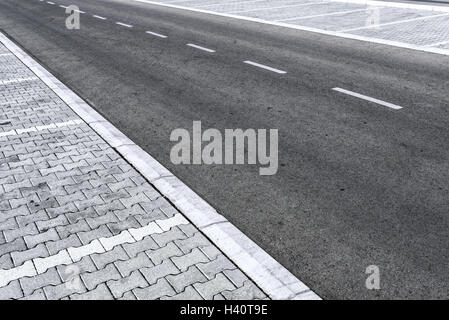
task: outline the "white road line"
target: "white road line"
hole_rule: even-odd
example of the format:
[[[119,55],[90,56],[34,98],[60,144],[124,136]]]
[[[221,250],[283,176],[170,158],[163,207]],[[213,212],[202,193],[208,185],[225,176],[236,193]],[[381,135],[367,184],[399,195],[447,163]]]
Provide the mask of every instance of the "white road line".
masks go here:
[[[201,50],[211,53],[215,53],[217,51],[210,49],[204,47],[189,43],[190,44],[185,44],[188,46]]]
[[[104,20],[108,19],[106,18],[101,16],[95,15],[93,15],[93,17],[99,19]]]
[[[355,28],[340,30],[337,32],[348,32],[366,29],[375,28],[379,27],[392,25],[410,22],[431,19],[449,15],[449,13],[443,13],[445,14],[440,14],[422,17],[417,18],[400,20],[387,23],[379,24],[372,25]]]
[[[349,95],[365,100],[371,102],[393,109],[397,110],[402,109],[402,108],[403,107],[396,105],[380,100],[367,96],[353,92],[351,91],[336,87],[336,88],[331,89],[335,91],[336,91]]]
[[[15,129],[8,131],[4,132],[0,132],[0,137],[10,136],[15,135],[19,135],[24,133],[41,131],[51,129],[70,126],[74,125],[78,125],[84,123],[84,121],[79,119],[75,119],[77,120],[71,120],[64,122],[55,123],[51,123],[47,125],[43,125],[30,127],[19,129]]]
[[[157,37],[163,38],[167,38],[167,36],[157,33],[149,31],[146,31],[147,34],[149,34],[153,35]]]
[[[46,3],[51,5],[55,5],[55,3],[53,2],[47,1]]]
[[[254,66],[264,69],[280,74],[286,74],[287,72],[285,71],[270,67],[265,65],[250,61],[244,61],[244,63]]]
[[[61,5],[58,6],[65,9],[67,9],[67,6]]]
[[[12,56],[12,53],[2,53],[4,54],[0,54],[0,57],[5,56]]]
[[[128,28],[132,28],[134,26],[120,22],[116,22],[117,25],[123,26]]]
[[[295,20],[308,19],[312,18],[329,16],[343,14],[353,13],[358,12],[365,11],[368,9],[359,9],[355,10],[343,11],[329,13],[323,14],[314,15],[306,16],[302,16],[294,18],[285,19],[279,20],[275,20],[278,22],[282,22]]]
[[[14,83],[18,83],[22,82],[38,80],[38,78],[36,77],[31,77],[27,78],[23,78],[19,79],[7,80],[4,81],[0,80],[0,85],[4,85]]]
[[[85,14],[86,12],[79,10],[73,10],[76,12],[80,13]]]
[[[251,12],[258,11],[267,10],[267,11],[271,10],[288,8],[295,7],[301,7],[315,5],[320,5],[327,4],[330,2],[322,2],[318,3],[307,3],[291,5],[279,6],[278,7],[262,8],[252,9],[248,10],[236,11],[226,12],[230,14],[235,14]]]

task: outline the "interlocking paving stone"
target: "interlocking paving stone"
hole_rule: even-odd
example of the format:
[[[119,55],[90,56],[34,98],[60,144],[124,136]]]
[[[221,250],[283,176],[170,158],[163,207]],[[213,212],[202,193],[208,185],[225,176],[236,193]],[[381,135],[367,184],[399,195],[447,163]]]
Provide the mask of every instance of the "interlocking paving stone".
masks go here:
[[[158,191],[72,111],[59,97],[40,80],[35,80],[5,85],[0,88],[0,115],[2,124],[0,132],[0,266],[2,277],[0,284],[0,299],[168,299],[201,299],[205,297],[259,297],[254,286],[243,273],[231,273],[238,270],[174,207]],[[34,77],[33,73],[13,56],[0,61],[0,68],[14,71],[10,78]],[[227,280],[221,272],[225,273],[232,281]],[[7,51],[0,43],[0,51]]]

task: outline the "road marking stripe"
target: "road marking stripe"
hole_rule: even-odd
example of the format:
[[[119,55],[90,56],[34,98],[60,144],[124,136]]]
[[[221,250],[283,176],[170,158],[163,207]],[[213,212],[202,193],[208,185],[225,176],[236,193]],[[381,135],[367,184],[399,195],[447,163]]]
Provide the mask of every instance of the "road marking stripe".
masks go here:
[[[0,54],[0,58],[2,56],[11,56],[14,54],[10,53],[2,53],[4,54]]]
[[[377,24],[366,26],[355,28],[340,30],[337,32],[348,32],[373,28],[398,24],[416,21],[418,21],[436,18],[449,15],[449,13],[446,13],[442,14],[432,15],[428,16],[410,19],[406,19],[397,21],[389,22],[390,23]]]
[[[331,89],[335,91],[336,91],[349,95],[365,100],[371,102],[388,107],[389,108],[397,110],[402,109],[402,107],[397,105],[392,104],[384,101],[367,96],[353,92],[351,91],[336,87],[336,88]]]
[[[128,28],[132,28],[134,26],[120,22],[116,22],[117,25],[123,26]]]
[[[95,15],[93,15],[93,17],[99,19],[104,20],[108,19],[106,18],[101,16]]]
[[[73,11],[80,13],[85,14],[86,12],[79,10],[77,10],[77,9]]]
[[[244,61],[244,63],[254,66],[264,69],[280,74],[286,74],[287,72],[285,71],[270,67],[265,65],[250,61]]]
[[[0,80],[0,85],[4,85],[12,83],[18,83],[22,82],[38,80],[38,78],[36,77],[32,77],[28,78],[23,78],[19,79],[7,80],[4,81]]]
[[[201,50],[211,53],[215,53],[217,51],[210,49],[204,47],[189,43],[190,44],[185,44],[188,46]]]
[[[146,31],[147,34],[149,34],[162,38],[167,38],[167,36],[157,33],[149,31]]]
[[[55,5],[55,3],[53,2],[47,1],[46,3],[51,5]]]
[[[288,8],[295,7],[301,7],[315,5],[320,5],[327,4],[330,2],[322,2],[318,3],[306,3],[291,5],[282,6],[266,8],[250,9],[251,10],[234,11],[228,12],[226,13],[233,14],[245,13],[249,12],[260,11],[267,10],[267,11],[271,10]]]
[[[59,5],[59,7],[66,9],[69,7],[63,5]]]
[[[127,243],[134,243],[143,240],[144,238],[153,234],[158,234],[169,231],[172,228],[181,225],[186,225],[190,222],[179,213],[170,218],[164,219],[159,219],[151,222],[146,226],[138,228],[131,228],[123,231],[117,235],[109,237],[102,237],[97,239],[93,239],[90,243],[79,247],[71,247],[61,250],[56,254],[51,255],[47,257],[38,257],[25,261],[22,265],[9,269],[0,269],[0,288],[6,286],[12,281],[26,277],[31,277],[44,273],[50,268],[62,265],[68,265],[80,261],[83,257],[98,253],[102,253],[110,251],[115,247]]]
[[[75,119],[77,120],[71,120],[64,122],[55,123],[51,123],[47,125],[36,126],[25,128],[19,129],[15,129],[8,131],[4,132],[0,132],[0,137],[2,137],[14,135],[19,135],[25,133],[41,131],[50,129],[54,129],[64,127],[75,125],[78,125],[83,123],[83,121],[79,119]]]
[[[307,16],[302,16],[294,18],[285,19],[279,20],[275,20],[278,22],[290,21],[295,20],[308,19],[312,18],[329,16],[343,14],[359,12],[368,10],[366,9],[358,9],[356,10],[342,11],[324,14],[313,15]]]

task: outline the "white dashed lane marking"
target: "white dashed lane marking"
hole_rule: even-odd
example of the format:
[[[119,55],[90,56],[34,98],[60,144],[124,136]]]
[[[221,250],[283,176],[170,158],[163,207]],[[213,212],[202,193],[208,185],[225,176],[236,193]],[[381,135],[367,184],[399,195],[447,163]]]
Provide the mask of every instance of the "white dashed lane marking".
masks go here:
[[[157,37],[163,38],[167,38],[167,36],[165,35],[160,34],[155,32],[147,31],[145,32],[148,34],[153,35]]]
[[[207,48],[197,45],[189,43],[190,44],[185,44],[190,47],[191,47],[204,51],[211,53],[215,53],[217,51]]]
[[[116,24],[124,27],[131,28],[134,26],[127,24],[120,22],[116,22]]]
[[[67,9],[67,6],[61,5],[58,6],[65,9]]]
[[[107,18],[101,16],[95,15],[93,15],[93,17],[101,20],[106,20]]]
[[[288,72],[281,70],[271,67],[261,64],[251,61],[244,61],[244,63],[261,68],[267,70],[280,74],[285,74]]]
[[[355,97],[384,106],[393,109],[397,110],[402,109],[402,107],[394,104],[377,99],[364,95],[347,90],[340,88],[337,87],[332,89],[332,90],[349,95]]]
[[[54,5],[56,4],[53,2],[47,1],[47,4]]]

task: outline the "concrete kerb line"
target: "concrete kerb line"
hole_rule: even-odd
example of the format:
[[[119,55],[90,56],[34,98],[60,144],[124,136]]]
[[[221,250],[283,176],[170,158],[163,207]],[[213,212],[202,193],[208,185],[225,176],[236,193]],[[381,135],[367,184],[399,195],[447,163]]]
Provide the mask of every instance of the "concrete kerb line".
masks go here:
[[[0,31],[0,42],[6,47],[23,63],[52,90],[102,138],[121,155],[185,216],[194,225],[243,272],[263,291],[272,299],[297,299],[318,300],[322,299],[245,235],[192,190],[163,166],[155,159],[134,143],[85,102],[78,96],[4,35]]]
[[[449,50],[437,48],[420,46],[394,41],[367,37],[334,31],[331,31],[308,27],[290,24],[281,22],[269,21],[261,19],[242,16],[231,14],[223,13],[200,9],[162,3],[146,0],[132,0],[132,1],[177,9],[186,10],[194,12],[202,13],[224,17],[270,25],[279,27],[283,27],[293,29],[310,32],[349,39],[398,47],[408,49],[444,55],[449,55]]]

